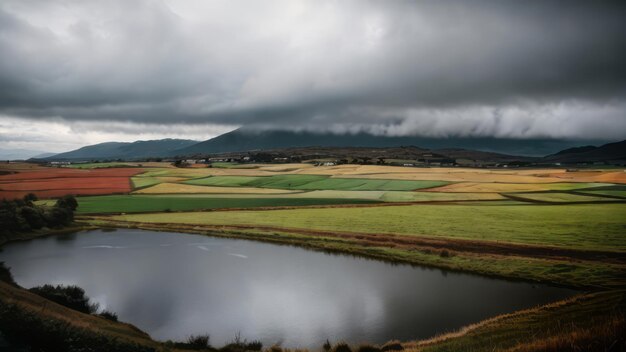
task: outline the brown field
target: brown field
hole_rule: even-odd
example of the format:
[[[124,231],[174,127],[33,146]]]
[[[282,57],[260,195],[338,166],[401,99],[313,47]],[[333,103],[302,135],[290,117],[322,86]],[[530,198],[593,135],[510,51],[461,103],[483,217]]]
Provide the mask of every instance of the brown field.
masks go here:
[[[16,173],[0,176],[0,198],[12,199],[22,197],[29,193],[34,193],[40,198],[60,197],[67,194],[82,195],[99,195],[131,192],[130,177],[144,170],[137,168],[102,169],[84,170],[62,168],[24,167],[20,168],[15,167],[10,170]]]

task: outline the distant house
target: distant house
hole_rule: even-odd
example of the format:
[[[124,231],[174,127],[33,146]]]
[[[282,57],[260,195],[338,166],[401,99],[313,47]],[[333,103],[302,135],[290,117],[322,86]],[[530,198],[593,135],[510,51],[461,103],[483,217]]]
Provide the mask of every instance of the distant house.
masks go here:
[[[338,164],[336,162],[332,162],[328,161],[329,162],[323,162],[322,165],[325,166],[334,166]]]

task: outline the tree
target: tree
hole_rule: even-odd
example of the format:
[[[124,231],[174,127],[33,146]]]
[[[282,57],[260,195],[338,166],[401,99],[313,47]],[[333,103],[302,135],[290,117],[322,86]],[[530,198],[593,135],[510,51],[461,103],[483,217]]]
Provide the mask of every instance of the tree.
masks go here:
[[[76,210],[78,206],[78,203],[75,197],[71,195],[67,195],[57,200],[55,206],[71,210],[72,212]]]

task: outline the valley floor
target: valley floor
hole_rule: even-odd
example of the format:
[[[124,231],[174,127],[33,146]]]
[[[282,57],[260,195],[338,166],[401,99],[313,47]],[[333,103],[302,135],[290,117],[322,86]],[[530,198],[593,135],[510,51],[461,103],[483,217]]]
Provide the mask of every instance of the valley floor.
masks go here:
[[[149,166],[131,165],[133,172],[122,173],[111,169],[109,175],[126,175],[131,191],[121,194],[79,197],[78,222],[93,227],[127,227],[250,239],[353,254],[384,260],[436,267],[510,279],[542,282],[576,288],[586,292],[568,300],[498,317],[425,341],[403,342],[404,349],[430,351],[477,351],[602,350],[613,343],[624,348],[624,312],[626,297],[626,171],[613,169],[570,171],[559,169],[525,170],[449,169],[346,165],[331,167],[315,167],[309,164],[255,165],[182,169],[153,164]],[[14,174],[0,176],[0,192],[36,192],[44,180],[67,177],[77,178],[76,172],[82,172],[88,186],[94,169],[74,170],[54,176],[47,168],[13,169]],[[72,193],[76,189],[54,191]]]

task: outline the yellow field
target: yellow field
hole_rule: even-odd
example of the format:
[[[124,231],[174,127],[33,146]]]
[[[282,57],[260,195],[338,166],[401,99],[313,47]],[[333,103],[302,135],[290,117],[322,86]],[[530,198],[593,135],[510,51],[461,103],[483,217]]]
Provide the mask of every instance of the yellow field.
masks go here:
[[[532,184],[524,183],[485,183],[464,182],[460,183],[456,183],[429,189],[423,191],[436,192],[451,192],[474,193],[524,192],[542,191],[551,190],[571,190],[576,189],[610,185],[611,184],[593,183],[536,183]]]

